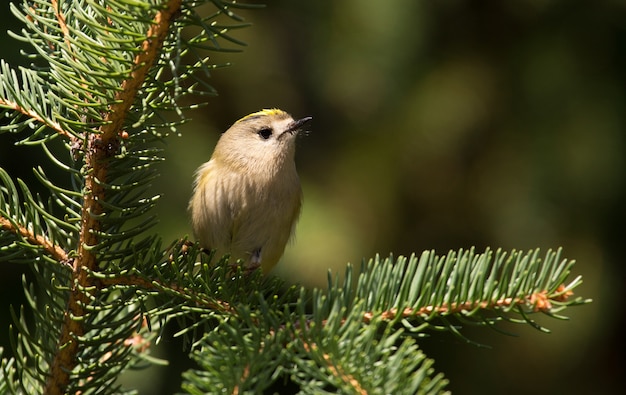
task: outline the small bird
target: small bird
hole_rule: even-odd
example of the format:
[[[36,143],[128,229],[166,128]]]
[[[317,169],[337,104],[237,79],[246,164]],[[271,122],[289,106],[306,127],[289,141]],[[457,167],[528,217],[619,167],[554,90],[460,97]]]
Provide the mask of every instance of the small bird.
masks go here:
[[[306,117],[295,121],[288,113],[278,109],[265,109],[244,117],[235,122],[219,139],[210,160],[199,167],[196,173],[193,193],[189,206],[194,234],[203,248],[217,250],[217,256],[229,253],[231,258],[243,260],[245,270],[252,271],[260,266],[263,273],[268,273],[280,259],[292,235],[301,210],[302,192],[294,160],[296,136],[312,118]]]

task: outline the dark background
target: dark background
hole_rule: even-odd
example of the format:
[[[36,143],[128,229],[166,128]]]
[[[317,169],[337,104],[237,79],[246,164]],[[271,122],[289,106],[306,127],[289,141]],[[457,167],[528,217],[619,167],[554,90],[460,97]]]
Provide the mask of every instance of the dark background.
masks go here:
[[[220,93],[204,109],[190,113],[192,121],[181,128],[181,136],[167,140],[165,164],[155,192],[166,192],[159,208],[162,218],[157,230],[168,242],[190,232],[186,210],[194,169],[209,158],[216,139],[235,119],[263,108],[280,107],[297,116],[313,115],[312,134],[300,140],[297,160],[306,199],[297,238],[275,273],[289,281],[324,287],[327,270],[342,272],[347,262],[357,263],[376,254],[406,255],[432,248],[442,253],[463,247],[519,249],[564,247],[564,256],[578,260],[573,273],[585,279],[577,294],[594,299],[592,304],[568,310],[569,322],[536,317],[553,332],[547,335],[525,326],[503,325],[520,336],[508,337],[486,329],[467,329],[466,335],[493,348],[485,349],[466,345],[450,335],[436,335],[420,343],[451,381],[449,389],[460,394],[572,394],[609,393],[623,390],[624,266],[625,219],[626,43],[626,4],[622,1],[537,0],[517,1],[474,1],[357,0],[296,2],[270,0],[266,9],[240,12],[254,26],[231,33],[249,44],[241,54],[211,53],[215,63],[233,62],[233,66],[216,70],[210,82]],[[15,135],[0,135],[0,165],[16,177],[31,179],[33,165],[48,165],[39,148],[14,147]],[[20,305],[22,266],[0,265],[0,342],[8,347],[9,304]],[[155,369],[124,379],[145,384],[141,393],[173,393],[179,379]],[[20,29],[5,3],[1,7],[0,56],[14,65],[25,61],[17,54],[17,42],[7,38],[6,29]]]

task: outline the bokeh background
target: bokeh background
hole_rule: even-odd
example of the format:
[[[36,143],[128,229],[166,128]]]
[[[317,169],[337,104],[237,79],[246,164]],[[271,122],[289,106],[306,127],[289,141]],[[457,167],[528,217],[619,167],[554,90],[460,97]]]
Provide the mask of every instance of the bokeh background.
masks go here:
[[[357,0],[300,2],[280,0],[266,2],[267,8],[237,12],[254,26],[231,33],[248,44],[241,53],[210,53],[216,64],[232,63],[231,67],[215,69],[210,82],[220,93],[204,108],[187,114],[193,119],[167,141],[162,176],[153,188],[164,195],[159,207],[161,221],[157,230],[169,241],[190,233],[186,210],[194,169],[209,158],[218,136],[236,119],[265,107],[281,107],[296,116],[313,115],[312,132],[299,140],[297,160],[306,198],[296,240],[274,273],[288,281],[323,288],[328,272],[342,273],[347,262],[357,264],[378,254],[405,255],[433,248],[441,253],[460,248],[547,249],[562,246],[566,257],[578,260],[574,275],[581,274],[585,281],[577,292],[595,302],[567,311],[568,322],[538,316],[539,322],[553,331],[548,335],[524,326],[502,326],[520,337],[509,337],[484,329],[468,329],[466,335],[492,349],[470,346],[447,334],[436,334],[419,343],[451,381],[449,389],[460,394],[572,394],[613,393],[625,389],[624,339],[625,281],[623,248],[626,242],[624,199],[626,195],[626,2],[618,0],[491,0],[479,1]],[[13,146],[16,136],[2,135],[0,139],[0,166],[30,181],[33,165],[47,164],[39,149]],[[8,346],[9,304],[20,305],[23,267],[0,266],[0,342]],[[4,1],[0,6],[0,56],[13,64],[25,63],[17,52],[18,43],[7,38],[6,29],[20,29]],[[173,393],[180,379],[154,369],[125,379],[144,383],[143,394]]]

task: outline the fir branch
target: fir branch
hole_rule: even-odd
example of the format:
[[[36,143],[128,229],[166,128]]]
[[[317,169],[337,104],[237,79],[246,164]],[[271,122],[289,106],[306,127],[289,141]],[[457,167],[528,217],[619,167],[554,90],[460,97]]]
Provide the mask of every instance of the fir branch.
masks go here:
[[[101,138],[103,143],[107,144],[114,140],[122,130],[129,109],[134,102],[138,92],[143,85],[150,70],[158,58],[164,41],[169,32],[170,25],[173,21],[173,19],[180,11],[182,0],[169,0],[155,16],[153,20],[153,24],[147,33],[147,37],[143,42],[141,46],[141,50],[136,56],[133,63],[133,70],[130,75],[130,77],[122,82],[121,89],[116,95],[114,104],[111,107],[105,118],[106,124],[102,126],[101,130],[102,134]]]
[[[363,395],[367,395],[368,393],[354,376],[347,373],[344,370],[341,366],[341,362],[333,360],[330,354],[322,352],[320,352],[319,347],[314,343],[306,344],[308,343],[303,343],[304,348],[307,352],[316,353],[321,353],[322,359],[326,364],[326,368],[336,377],[353,389],[349,392]]]
[[[250,374],[250,365],[248,364],[244,366],[243,373],[242,373],[240,378],[240,382],[245,382],[248,378]],[[242,391],[239,385],[235,385],[234,389],[233,390],[233,395],[237,395]]]
[[[20,113],[26,116],[30,119],[45,125],[51,129],[55,131],[60,135],[69,138],[73,137],[69,132],[62,127],[60,123],[54,121],[43,117],[32,108],[26,108],[14,101],[4,98],[0,96],[0,107],[11,109]],[[4,71],[5,70],[1,70],[7,64],[2,60],[0,60],[0,73],[6,75]]]
[[[440,315],[457,314],[466,311],[479,310],[509,309],[516,306],[521,308],[530,306],[533,313],[539,312],[550,313],[553,307],[552,301],[565,302],[575,294],[570,290],[566,290],[565,285],[560,285],[556,292],[551,294],[546,290],[532,293],[523,298],[513,298],[509,297],[492,301],[469,301],[461,303],[453,303],[449,305],[445,304],[436,306],[431,305],[422,307],[415,309],[408,307],[401,311],[395,308],[383,312],[379,315],[383,320],[392,321],[398,318],[406,318],[425,315],[427,316],[433,314]],[[376,314],[373,312],[367,312],[364,316],[364,322],[371,322]]]
[[[579,297],[573,298],[575,288],[581,284],[581,278],[577,277],[566,284],[566,280],[575,261],[561,259],[561,249],[547,252],[543,260],[539,255],[539,249],[527,252],[515,251],[508,253],[501,250],[493,251],[489,249],[479,254],[471,250],[450,251],[446,256],[438,256],[432,251],[425,251],[418,259],[415,255],[408,259],[401,257],[394,261],[393,256],[384,260],[377,257],[362,268],[355,291],[350,284],[351,270],[346,271],[347,283],[342,286],[329,282],[329,304],[334,300],[350,304],[366,301],[361,317],[364,323],[370,323],[377,319],[392,323],[400,322],[409,329],[421,333],[428,327],[446,329],[459,334],[457,327],[448,321],[446,317],[452,317],[460,320],[469,319],[479,324],[490,324],[499,319],[514,321],[514,314],[521,316],[521,320],[541,330],[547,331],[529,319],[528,313],[542,313],[558,318],[555,313],[567,307],[591,302]],[[497,318],[486,318],[491,314],[496,314]]]
[[[182,110],[177,101],[201,85],[208,94],[214,91],[193,73],[211,70],[200,49],[226,50],[216,43],[218,38],[241,44],[226,31],[242,26],[223,26],[213,19],[222,14],[238,19],[228,8],[242,6],[238,3],[210,0],[219,10],[205,19],[194,8],[203,2],[178,0],[94,2],[76,3],[53,0],[34,0],[32,8],[24,1],[24,12],[14,11],[30,29],[21,38],[35,46],[35,58],[49,65],[36,70],[11,70],[3,61],[0,66],[0,106],[14,111],[0,115],[9,122],[0,129],[15,132],[40,124],[22,143],[40,143],[54,164],[72,174],[73,190],[58,188],[39,168],[35,175],[51,193],[47,206],[22,185],[23,205],[15,186],[5,175],[0,190],[0,237],[10,243],[0,249],[7,260],[32,259],[37,285],[25,290],[35,321],[32,331],[23,315],[13,317],[19,332],[15,358],[0,365],[0,393],[4,389],[1,375],[10,376],[7,386],[15,392],[14,375],[23,393],[114,393],[117,376],[149,348],[154,332],[149,321],[187,320],[177,334],[194,333],[192,357],[200,368],[185,372],[183,387],[193,393],[226,392],[236,394],[262,390],[286,372],[306,392],[336,391],[354,393],[433,393],[443,391],[447,381],[431,368],[432,362],[419,350],[415,338],[430,328],[445,329],[460,335],[461,328],[449,319],[491,324],[490,313],[507,320],[518,313],[522,322],[538,327],[527,317],[533,313],[549,314],[588,301],[571,298],[580,278],[564,285],[573,261],[560,260],[560,250],[540,259],[537,252],[521,253],[458,251],[439,257],[429,250],[419,257],[375,259],[364,266],[354,285],[350,266],[342,283],[330,281],[328,290],[308,292],[302,288],[280,292],[282,282],[227,267],[226,257],[212,266],[196,260],[200,246],[189,248],[185,242],[163,250],[158,235],[138,238],[155,220],[147,214],[159,196],[144,197],[154,174],[150,166],[161,159],[158,149],[150,145],[160,137],[156,128],[176,125],[176,121],[165,121],[160,110]],[[67,164],[53,156],[44,144],[59,135],[74,158]],[[183,38],[182,29],[189,26],[200,28],[194,38]],[[62,207],[64,216],[54,216],[52,202]],[[38,264],[41,259],[61,262],[68,266]],[[193,59],[192,65],[180,67],[184,57]]]
[[[142,45],[142,51],[135,57],[134,68],[129,77],[121,83],[121,89],[116,95],[116,100],[106,115],[99,134],[89,135],[87,149],[85,153],[84,166],[86,175],[81,215],[80,238],[76,256],[72,265],[73,269],[67,311],[64,318],[58,343],[59,347],[50,367],[50,374],[45,387],[45,394],[62,395],[69,384],[70,374],[77,362],[76,356],[79,351],[78,338],[84,336],[85,330],[82,318],[86,313],[85,307],[93,296],[93,278],[87,273],[96,271],[98,264],[95,248],[99,243],[99,233],[101,229],[100,215],[104,212],[100,201],[105,201],[105,189],[104,185],[107,181],[107,160],[114,152],[111,147],[116,146],[129,110],[146,78],[149,70],[155,62],[169,29],[173,16],[179,11],[182,0],[171,0],[154,16],[154,23],[147,33],[147,37]],[[55,9],[61,23],[65,23],[57,8]]]
[[[53,9],[55,15],[57,19],[58,25],[63,35],[66,44],[68,48],[68,51],[72,52],[72,48],[70,40],[70,33],[68,27],[66,23],[65,17],[59,9],[58,0],[51,0],[51,5]]]
[[[196,306],[225,314],[237,315],[237,309],[226,301],[208,298],[206,293],[202,292],[196,292],[193,288],[181,286],[175,283],[166,284],[160,281],[152,279],[152,280],[137,274],[122,275],[120,276],[99,278],[98,273],[93,274],[98,280],[99,288],[108,287],[124,287],[131,286],[148,292],[153,291],[162,292],[190,302]]]
[[[13,223],[8,219],[0,216],[0,229],[3,229],[18,235],[25,239],[28,243],[42,247],[48,254],[58,262],[67,265],[69,260],[67,252],[59,246],[52,243],[42,235],[36,235],[24,226],[17,225]]]

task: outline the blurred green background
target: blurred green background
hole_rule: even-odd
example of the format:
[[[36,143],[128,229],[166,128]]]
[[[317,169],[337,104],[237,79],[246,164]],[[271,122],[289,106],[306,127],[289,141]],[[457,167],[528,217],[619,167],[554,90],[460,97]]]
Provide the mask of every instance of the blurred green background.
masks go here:
[[[376,254],[406,255],[432,248],[442,253],[463,247],[519,249],[564,247],[564,256],[578,260],[574,271],[585,278],[577,293],[595,299],[593,304],[568,310],[569,322],[536,317],[553,332],[547,335],[523,326],[502,325],[521,336],[511,338],[486,329],[468,329],[466,335],[493,348],[485,349],[467,345],[448,334],[437,334],[419,343],[451,381],[449,389],[460,394],[571,394],[612,393],[624,388],[624,329],[625,275],[620,254],[626,241],[625,181],[626,121],[626,2],[617,0],[433,1],[399,0],[287,1],[268,1],[265,9],[237,12],[254,26],[232,33],[249,45],[240,54],[210,53],[215,63],[232,62],[232,67],[216,69],[210,82],[220,93],[203,109],[189,113],[192,121],[181,128],[181,136],[167,139],[165,164],[155,191],[165,194],[159,206],[161,221],[157,230],[169,241],[190,233],[186,207],[195,168],[208,159],[219,134],[242,116],[262,108],[279,107],[297,116],[313,115],[312,132],[299,140],[297,160],[306,199],[296,238],[275,273],[288,281],[324,287],[328,270],[341,274],[347,262],[357,263]],[[11,146],[18,137],[4,134],[0,138],[0,165],[14,175],[32,180],[31,166],[47,163],[39,149]],[[10,318],[8,304],[20,305],[22,267],[0,266],[0,339],[6,347]],[[155,369],[126,379],[144,382],[142,394],[173,393],[180,379]],[[13,64],[24,63],[17,53],[17,42],[7,39],[6,29],[20,29],[4,2],[0,7],[2,57]]]

